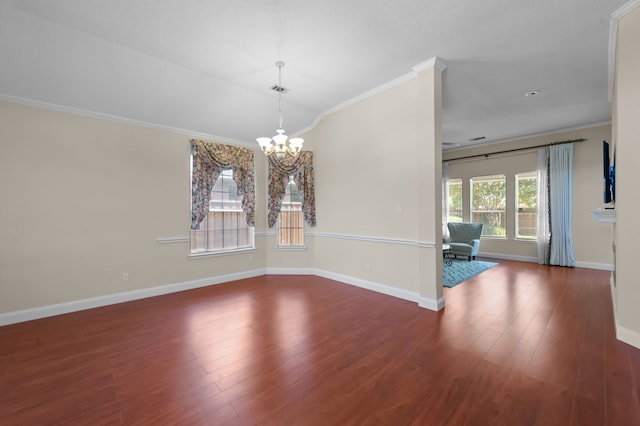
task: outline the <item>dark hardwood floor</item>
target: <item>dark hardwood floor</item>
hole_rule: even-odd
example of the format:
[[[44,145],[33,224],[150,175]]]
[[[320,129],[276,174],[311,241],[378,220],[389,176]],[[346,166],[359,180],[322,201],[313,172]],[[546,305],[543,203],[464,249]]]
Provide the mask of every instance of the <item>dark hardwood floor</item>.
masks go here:
[[[445,289],[446,308],[438,313],[418,308],[416,304],[318,277],[298,276],[267,276],[24,323],[0,327],[0,425],[97,425],[116,424],[181,425],[544,425],[640,425],[640,351],[615,339],[608,272],[507,261],[452,289]]]

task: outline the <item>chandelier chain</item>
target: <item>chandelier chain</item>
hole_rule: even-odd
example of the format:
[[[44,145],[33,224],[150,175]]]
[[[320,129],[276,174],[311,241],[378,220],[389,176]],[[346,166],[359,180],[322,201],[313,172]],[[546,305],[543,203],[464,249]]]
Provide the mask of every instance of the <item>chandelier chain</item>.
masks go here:
[[[283,121],[281,105],[281,100],[283,88],[282,89],[281,76],[283,63],[282,62],[278,62],[279,75],[278,86],[278,100],[279,122],[279,128],[283,129]]]

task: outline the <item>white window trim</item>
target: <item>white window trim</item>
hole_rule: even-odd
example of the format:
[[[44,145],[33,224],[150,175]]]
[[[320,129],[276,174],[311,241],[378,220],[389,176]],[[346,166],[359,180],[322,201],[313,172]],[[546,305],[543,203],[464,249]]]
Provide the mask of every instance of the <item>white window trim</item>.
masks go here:
[[[226,250],[194,252],[188,254],[188,259],[193,259],[209,257],[213,257],[231,255],[257,251],[255,245],[252,247],[241,248],[235,249],[230,249]]]
[[[447,192],[449,192],[449,187],[452,181],[459,182],[461,191],[461,203],[462,207],[461,212],[461,222],[464,222],[464,195],[462,190],[464,185],[464,182],[462,178],[448,178],[447,181]],[[446,201],[446,215],[445,219],[446,221],[444,226],[446,227],[446,223],[450,222],[451,215],[450,214],[450,205],[449,203],[450,193]]]
[[[282,213],[282,206],[281,210],[278,214],[277,226],[276,237],[276,244],[273,248],[276,250],[301,251],[305,251],[307,249],[306,242],[307,233],[304,218],[304,216],[302,220],[302,236],[303,244],[291,244],[285,245],[279,243],[280,239],[280,216]],[[287,188],[292,181],[297,189],[297,185],[293,181],[293,176],[290,176],[289,182],[291,182],[287,184]],[[304,214],[302,208],[299,210],[294,210],[302,215]],[[285,192],[285,199],[286,197],[286,190]],[[284,199],[283,202],[284,205]]]
[[[513,239],[514,241],[534,243],[537,243],[537,234],[535,238],[526,238],[518,237],[519,225],[518,215],[519,211],[519,181],[518,177],[522,175],[528,175],[535,176],[537,182],[538,177],[536,171],[529,171],[527,172],[516,172],[514,175],[514,218],[514,233],[515,237]],[[536,198],[536,203],[538,201]]]
[[[226,248],[208,250],[194,251],[196,252],[190,250],[188,254],[188,258],[197,258],[217,256],[240,253],[250,251],[256,251],[255,234],[255,226],[251,227],[247,227],[250,231],[251,246],[238,248],[224,249]],[[210,207],[209,212],[220,212],[225,213],[229,212],[234,213],[242,213],[244,212],[242,208],[226,209],[212,209]],[[190,157],[191,177],[193,173],[193,156]],[[233,169],[223,169],[218,177],[222,177],[225,171],[233,171]],[[190,235],[189,242],[191,243],[192,238]]]
[[[284,251],[306,251],[308,247],[306,245],[279,245],[277,244],[273,246],[274,251],[275,250]]]

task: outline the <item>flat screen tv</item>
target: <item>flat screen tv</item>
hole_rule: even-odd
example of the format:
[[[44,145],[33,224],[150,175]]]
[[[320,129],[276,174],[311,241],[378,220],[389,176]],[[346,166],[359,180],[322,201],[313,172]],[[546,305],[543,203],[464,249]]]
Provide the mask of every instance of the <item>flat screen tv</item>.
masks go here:
[[[611,162],[610,149],[609,143],[607,141],[603,141],[603,189],[604,187],[603,196],[603,200],[605,204],[614,203],[615,201],[615,156],[614,159],[614,163]]]

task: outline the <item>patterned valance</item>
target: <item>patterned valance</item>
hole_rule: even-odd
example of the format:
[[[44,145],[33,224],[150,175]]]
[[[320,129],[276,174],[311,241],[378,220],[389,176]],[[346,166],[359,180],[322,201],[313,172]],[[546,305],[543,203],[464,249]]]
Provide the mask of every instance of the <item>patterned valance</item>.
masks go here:
[[[313,159],[313,153],[310,151],[303,151],[296,157],[288,155],[282,160],[277,160],[272,156],[268,157],[269,163],[268,225],[271,229],[277,221],[283,200],[286,194],[286,188],[289,181],[289,177],[292,176],[298,190],[303,196],[302,212],[305,220],[311,227],[316,225],[315,197]]]
[[[254,226],[255,218],[255,193],[254,170],[254,155],[252,150],[228,145],[209,142],[193,139],[191,143],[191,152],[193,159],[192,186],[192,210],[191,229],[196,231],[209,210],[209,201],[210,193],[214,184],[224,169],[233,169],[233,178],[237,186],[237,195],[243,197],[242,206],[249,226]]]

